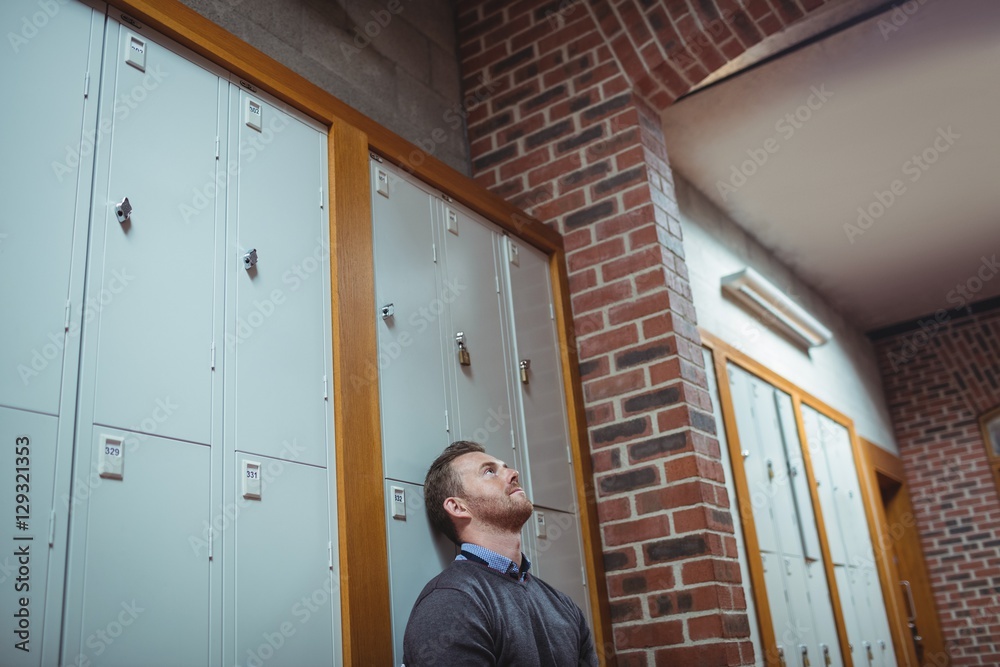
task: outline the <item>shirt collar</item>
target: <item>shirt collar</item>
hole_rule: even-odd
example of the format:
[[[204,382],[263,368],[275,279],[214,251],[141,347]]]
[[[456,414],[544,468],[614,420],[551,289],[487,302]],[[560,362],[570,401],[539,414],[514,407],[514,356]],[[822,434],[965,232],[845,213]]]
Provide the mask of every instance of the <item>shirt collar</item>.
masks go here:
[[[522,582],[526,579],[531,564],[525,555],[521,553],[521,564],[520,568],[511,559],[478,545],[470,543],[462,543],[461,552],[455,560],[471,560],[480,562],[488,567]]]

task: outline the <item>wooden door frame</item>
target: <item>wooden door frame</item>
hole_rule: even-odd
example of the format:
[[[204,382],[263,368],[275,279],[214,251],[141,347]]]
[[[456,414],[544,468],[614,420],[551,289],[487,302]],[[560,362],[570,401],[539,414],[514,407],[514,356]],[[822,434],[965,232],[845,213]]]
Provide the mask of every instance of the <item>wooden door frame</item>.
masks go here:
[[[936,656],[932,662],[925,660],[924,664],[931,664],[937,667],[944,667],[950,663],[950,657],[947,652],[940,625],[940,617],[936,608],[925,557],[921,548],[911,560],[911,578],[916,575],[915,581],[911,581],[912,588],[915,582],[919,595],[915,595],[915,601],[924,613],[918,613],[918,625],[925,640],[925,647],[929,653]],[[885,551],[891,579],[888,591],[883,581],[883,595],[896,596],[900,614],[896,620],[899,627],[893,629],[900,634],[900,642],[912,646],[905,611],[907,607],[900,587],[896,583],[903,580],[898,567],[891,558],[891,541],[899,541],[904,536],[896,537],[895,533],[912,530],[909,541],[921,544],[915,518],[898,526],[890,521],[884,502],[879,491],[879,501],[874,513],[886,541],[880,547]],[[879,476],[897,485],[896,494],[903,494],[912,518],[912,504],[902,462],[899,457],[866,439],[859,438],[870,463],[870,475],[877,488],[881,487]],[[918,665],[915,649],[913,653],[911,664]],[[927,623],[920,621],[930,619]]]
[[[592,613],[594,641],[603,665],[616,665],[591,462],[562,237],[553,230],[379,124],[176,0],[116,0],[108,10],[132,25],[145,24],[241,78],[241,84],[254,85],[329,127],[328,138],[335,434],[340,585],[344,665],[392,664],[391,626],[378,382],[371,372],[371,360],[377,359],[377,335],[374,315],[374,270],[369,152],[375,152],[548,255],[560,345],[588,588]]]
[[[892,571],[889,566],[890,559],[879,545],[883,544],[884,521],[880,522],[873,511],[876,502],[882,503],[875,484],[875,474],[850,418],[704,329],[700,329],[703,345],[711,350],[719,390],[721,407],[739,507],[751,507],[749,486],[743,466],[732,397],[729,388],[727,369],[730,362],[757,376],[791,396],[800,443],[806,444],[801,406],[806,405],[846,428],[848,431],[876,562],[876,567],[883,592],[893,589]],[[741,514],[752,589],[767,665],[779,666],[774,629],[767,599],[763,568],[752,511]],[[808,480],[837,630],[845,665],[851,667],[852,662],[846,628],[834,573],[829,542],[827,538],[809,447],[804,445],[801,452]],[[902,654],[910,665],[917,665],[911,642],[899,634],[898,620],[902,614],[905,621],[901,595],[891,595],[886,600],[886,610],[898,661]]]

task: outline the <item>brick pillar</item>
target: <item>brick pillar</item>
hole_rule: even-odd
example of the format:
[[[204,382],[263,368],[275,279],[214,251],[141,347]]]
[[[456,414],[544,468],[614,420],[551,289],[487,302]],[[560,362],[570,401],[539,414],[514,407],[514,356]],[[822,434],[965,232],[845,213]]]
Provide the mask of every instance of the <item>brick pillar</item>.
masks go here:
[[[1000,307],[965,318],[954,310],[939,310],[935,316],[927,316],[915,330],[876,341],[880,369],[920,533],[946,646],[953,665],[1000,665],[1000,502],[979,425],[979,416],[1000,405]]]
[[[487,2],[467,3],[459,8],[459,45],[466,91],[481,89],[485,80],[493,91],[489,99],[471,109],[468,122],[475,179],[564,234],[581,375],[593,459],[616,654],[621,665],[741,665],[753,663],[744,591],[740,578],[730,502],[724,484],[720,452],[689,284],[672,178],[658,114],[619,63],[628,45],[608,43],[604,32],[621,32],[604,3]],[[663,96],[664,86],[646,76],[647,93]]]

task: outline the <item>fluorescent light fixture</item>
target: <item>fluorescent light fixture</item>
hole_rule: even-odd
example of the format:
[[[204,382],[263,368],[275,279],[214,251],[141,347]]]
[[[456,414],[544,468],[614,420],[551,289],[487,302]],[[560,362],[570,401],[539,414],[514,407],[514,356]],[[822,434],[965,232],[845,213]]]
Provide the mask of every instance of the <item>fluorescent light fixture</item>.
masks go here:
[[[777,328],[795,341],[809,348],[822,345],[832,339],[832,333],[821,323],[753,269],[748,267],[739,272],[723,277],[721,283],[723,291],[752,310],[765,315],[763,322]]]

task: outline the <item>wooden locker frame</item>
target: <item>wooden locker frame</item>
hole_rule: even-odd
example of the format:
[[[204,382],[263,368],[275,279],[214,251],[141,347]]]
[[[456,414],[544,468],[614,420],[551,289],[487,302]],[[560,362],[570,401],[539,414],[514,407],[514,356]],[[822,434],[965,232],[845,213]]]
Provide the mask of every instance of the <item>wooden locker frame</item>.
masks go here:
[[[902,633],[906,627],[906,617],[901,594],[885,596],[885,591],[893,590],[891,562],[884,548],[884,523],[877,520],[873,503],[880,502],[877,489],[873,489],[875,472],[855,431],[853,420],[704,329],[699,328],[703,345],[711,351],[719,390],[720,405],[733,471],[738,505],[741,509],[751,507],[749,487],[743,467],[734,409],[728,381],[727,367],[730,362],[757,376],[791,396],[794,414],[810,491],[841,649],[845,667],[853,667],[843,612],[834,574],[830,548],[817,489],[815,476],[802,418],[802,406],[806,405],[846,428],[849,436],[883,597],[898,664],[918,666],[912,645]],[[763,570],[752,512],[741,514],[752,589],[765,656],[765,664],[775,667],[779,666],[772,619],[767,601]]]
[[[391,632],[385,512],[384,508],[380,422],[378,382],[370,378],[370,360],[378,357],[375,318],[371,316],[374,303],[369,151],[373,151],[548,255],[553,288],[573,458],[595,644],[601,664],[616,665],[592,471],[563,243],[559,234],[471,180],[199,14],[176,0],[114,0],[108,11],[121,11],[272,95],[328,127],[334,391],[333,401],[336,450],[343,658],[344,665],[392,664],[392,644],[384,635]],[[420,165],[410,165],[410,155],[421,155]]]

